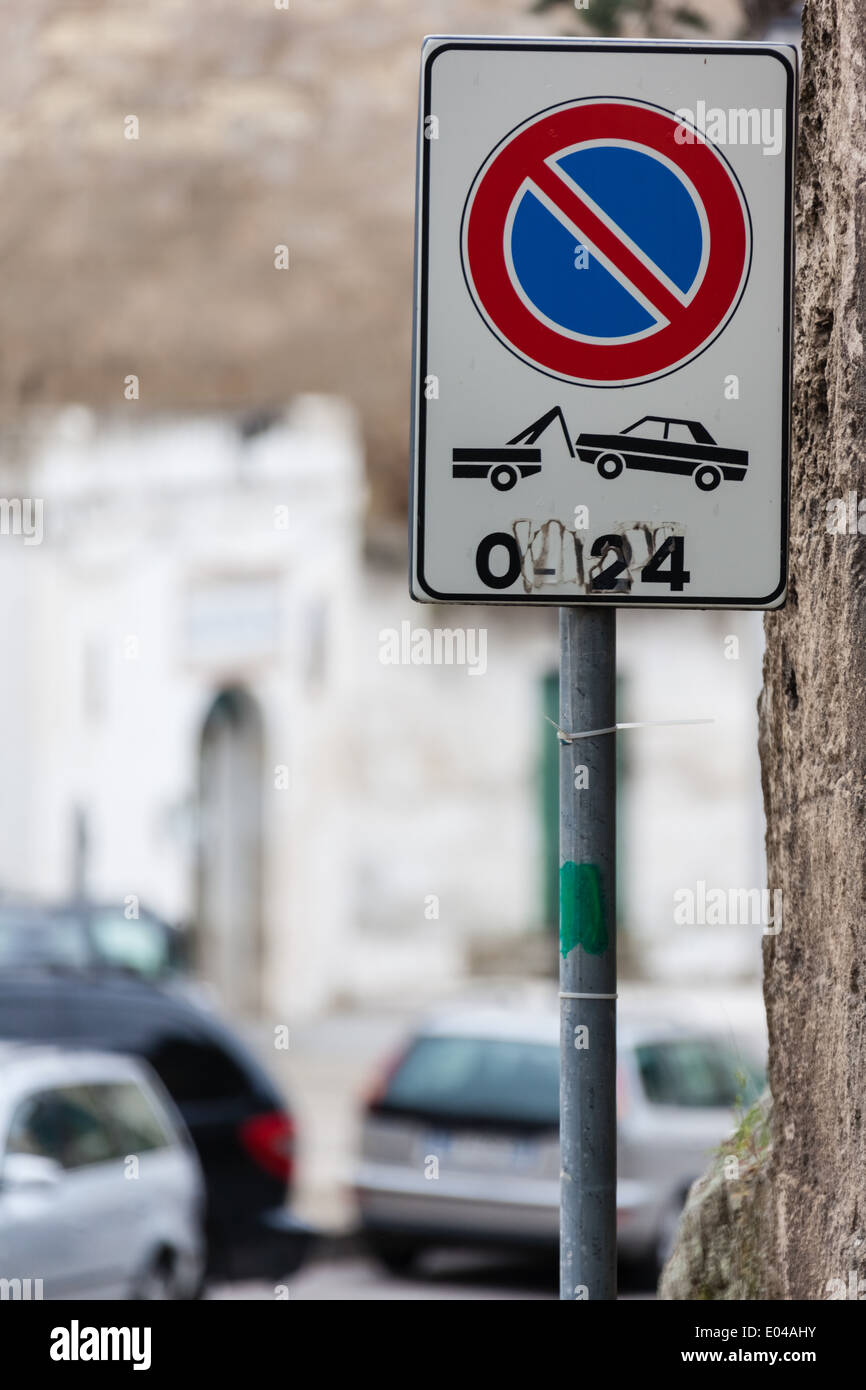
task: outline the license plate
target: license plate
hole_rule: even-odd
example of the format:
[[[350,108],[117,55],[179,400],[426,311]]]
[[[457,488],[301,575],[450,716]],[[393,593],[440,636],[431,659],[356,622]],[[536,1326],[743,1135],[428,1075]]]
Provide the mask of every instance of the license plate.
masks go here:
[[[478,1134],[468,1134],[437,1130],[428,1132],[420,1139],[421,1159],[436,1155],[444,1169],[454,1172],[534,1173],[538,1168],[540,1159],[540,1146],[537,1140]]]

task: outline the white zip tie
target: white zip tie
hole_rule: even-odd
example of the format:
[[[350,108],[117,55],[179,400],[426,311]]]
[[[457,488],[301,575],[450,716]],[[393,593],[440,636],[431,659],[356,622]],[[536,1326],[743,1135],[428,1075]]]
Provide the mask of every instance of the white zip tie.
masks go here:
[[[560,999],[592,999],[596,998],[608,1000],[614,1000],[618,998],[618,994],[564,992],[560,991],[559,996]]]
[[[651,727],[708,724],[716,722],[714,718],[648,721],[618,723],[612,726],[570,734],[563,730],[550,717],[545,715],[545,719],[554,727],[560,742],[570,744],[579,740],[624,730]]]

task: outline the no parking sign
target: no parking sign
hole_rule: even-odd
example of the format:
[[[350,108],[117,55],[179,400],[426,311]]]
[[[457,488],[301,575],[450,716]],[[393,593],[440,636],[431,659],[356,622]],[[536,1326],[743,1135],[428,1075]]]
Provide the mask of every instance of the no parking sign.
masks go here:
[[[750,241],[747,206],[731,168],[709,143],[676,143],[683,124],[674,115],[644,103],[591,99],[566,105],[534,118],[491,155],[472,190],[464,218],[463,268],[479,309],[506,346],[549,374],[585,384],[618,385],[652,378],[683,364],[719,332],[735,307],[747,276]],[[583,266],[575,261],[574,251],[586,253]],[[576,281],[574,269],[586,271]]]
[[[426,42],[422,68],[415,340],[412,590],[418,600],[770,607],[784,601],[786,548],[792,258],[791,219],[796,57],[786,46],[442,38]]]

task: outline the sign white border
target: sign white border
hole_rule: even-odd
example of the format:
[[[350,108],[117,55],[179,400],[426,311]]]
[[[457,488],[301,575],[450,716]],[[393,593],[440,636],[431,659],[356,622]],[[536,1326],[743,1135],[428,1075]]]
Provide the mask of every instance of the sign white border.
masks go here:
[[[794,263],[793,182],[796,154],[798,61],[796,49],[789,45],[753,43],[597,39],[593,40],[515,37],[463,36],[428,36],[422,51],[417,164],[415,266],[414,278],[410,522],[410,594],[418,602],[535,606],[597,606],[700,609],[772,609],[784,605],[787,585],[789,518]],[[428,234],[431,139],[426,138],[426,120],[432,115],[430,74],[437,57],[453,48],[482,51],[585,52],[597,51],[738,54],[752,53],[776,56],[787,70],[787,96],[785,112],[785,200],[782,419],[782,481],[779,580],[771,594],[746,598],[672,594],[665,596],[603,594],[441,592],[428,585],[424,577],[426,412],[428,283]]]

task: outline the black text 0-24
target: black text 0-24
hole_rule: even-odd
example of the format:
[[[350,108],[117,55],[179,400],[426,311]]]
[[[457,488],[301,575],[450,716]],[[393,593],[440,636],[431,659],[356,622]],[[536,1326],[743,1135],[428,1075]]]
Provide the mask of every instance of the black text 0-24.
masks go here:
[[[476,570],[483,583],[492,590],[505,590],[520,582],[528,594],[552,585],[574,587],[587,593],[630,593],[635,584],[663,585],[671,592],[683,592],[691,577],[685,566],[685,542],[679,527],[671,522],[653,527],[639,523],[591,539],[555,520],[540,523],[526,520],[514,522],[510,532],[492,532],[480,541],[476,550]]]

